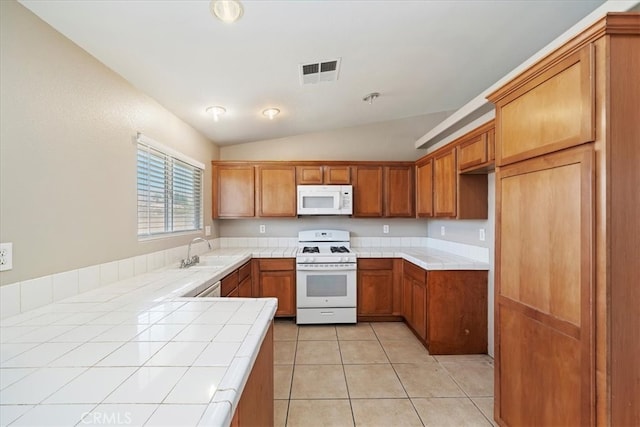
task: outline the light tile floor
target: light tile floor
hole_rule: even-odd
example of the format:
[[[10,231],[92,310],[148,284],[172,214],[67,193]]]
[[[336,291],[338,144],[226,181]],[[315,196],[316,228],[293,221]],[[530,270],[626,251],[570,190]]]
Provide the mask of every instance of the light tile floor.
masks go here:
[[[486,355],[444,356],[430,356],[404,323],[394,322],[359,323],[355,325],[296,325],[292,320],[276,320],[274,334],[275,426],[385,426],[492,426],[493,422],[493,359]]]

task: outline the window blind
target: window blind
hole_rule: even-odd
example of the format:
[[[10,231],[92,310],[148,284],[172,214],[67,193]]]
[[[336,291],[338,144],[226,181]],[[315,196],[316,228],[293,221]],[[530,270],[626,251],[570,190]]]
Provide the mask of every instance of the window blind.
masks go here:
[[[202,188],[203,166],[191,164],[184,155],[182,159],[176,157],[176,153],[159,145],[139,134],[137,150],[137,201],[138,237],[142,238],[165,234],[189,231],[201,230],[203,222],[202,195]]]

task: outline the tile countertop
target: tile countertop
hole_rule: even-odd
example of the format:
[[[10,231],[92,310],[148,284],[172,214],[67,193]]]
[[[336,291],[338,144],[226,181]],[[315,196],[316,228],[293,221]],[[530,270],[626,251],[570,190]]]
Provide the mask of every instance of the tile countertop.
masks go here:
[[[186,298],[181,296],[194,288],[212,284],[250,258],[246,255],[220,258],[228,263],[223,267],[179,269],[165,268],[114,283],[19,315],[6,318],[0,322],[0,425],[59,425],[63,426],[116,424],[139,425],[198,425],[225,426],[229,424],[262,342],[275,313],[278,301],[273,298]]]
[[[208,287],[253,257],[258,258],[296,257],[297,248],[223,248],[201,255],[202,265],[184,269],[168,267],[120,281],[0,321],[0,425],[90,425],[115,423],[135,425],[229,425],[238,401],[277,306],[277,300],[272,298],[191,298],[182,296],[191,291]],[[488,269],[488,263],[431,248],[417,247],[353,247],[358,257],[400,257],[426,269]]]

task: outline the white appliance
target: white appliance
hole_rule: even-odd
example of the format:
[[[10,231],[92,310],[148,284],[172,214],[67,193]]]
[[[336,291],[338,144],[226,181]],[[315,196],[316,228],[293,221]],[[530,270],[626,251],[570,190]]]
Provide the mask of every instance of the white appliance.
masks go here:
[[[299,241],[296,259],[296,300],[297,304],[296,317],[296,324],[356,323],[357,319],[356,305],[357,301],[357,288],[356,255],[350,251],[350,240],[348,231],[336,230],[311,230],[299,232]]]
[[[297,215],[352,215],[353,211],[353,189],[351,185],[297,185]]]

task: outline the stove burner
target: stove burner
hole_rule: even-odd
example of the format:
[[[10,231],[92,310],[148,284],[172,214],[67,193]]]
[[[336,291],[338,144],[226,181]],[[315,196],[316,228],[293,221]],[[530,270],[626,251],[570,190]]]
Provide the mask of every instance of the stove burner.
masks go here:
[[[331,246],[330,249],[332,253],[349,253],[349,249],[343,246],[338,247],[336,246]]]
[[[318,247],[304,247],[302,251],[304,253],[319,253],[320,251]]]

